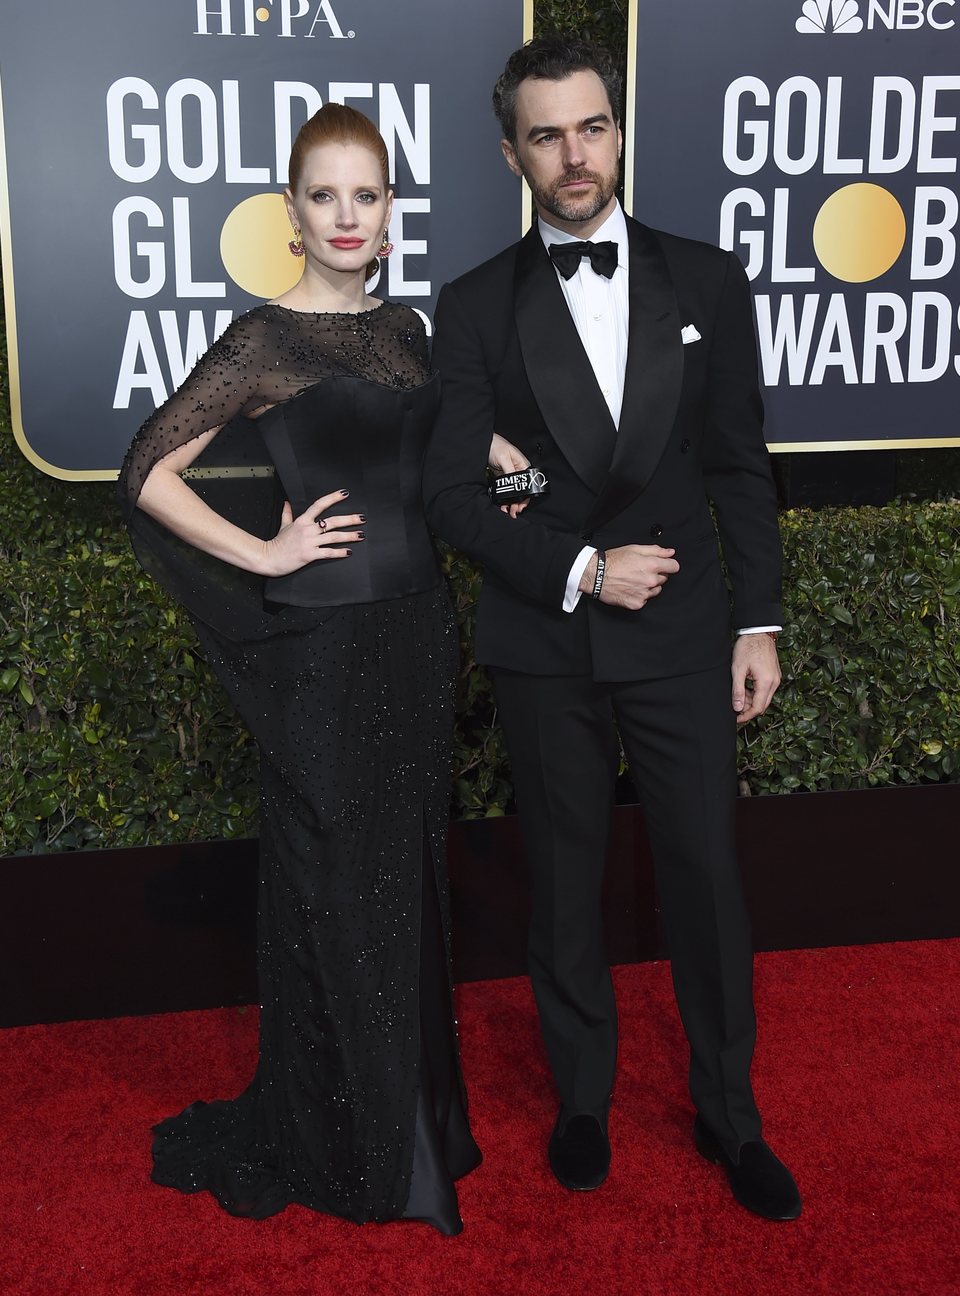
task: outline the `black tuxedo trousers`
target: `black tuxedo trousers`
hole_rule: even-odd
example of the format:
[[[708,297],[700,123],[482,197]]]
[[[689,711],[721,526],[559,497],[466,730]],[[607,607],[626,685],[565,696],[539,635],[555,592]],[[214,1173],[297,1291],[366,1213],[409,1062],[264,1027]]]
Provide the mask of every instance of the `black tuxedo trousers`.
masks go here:
[[[619,764],[618,730],[641,799],[650,840],[678,1007],[690,1047],[690,1090],[696,1108],[731,1152],[761,1131],[748,1077],[756,1032],[752,1002],[752,951],[733,839],[735,740],[729,669],[723,667],[690,675],[632,683],[598,684],[588,677],[534,677],[506,671],[493,671],[499,713],[511,758],[532,888],[529,966],[547,1051],[562,1105],[570,1112],[603,1112],[613,1090],[618,1020],[602,934],[601,895],[614,782]]]
[[[433,530],[481,564],[485,575],[477,615],[476,656],[494,675],[530,862],[534,903],[530,945],[531,972],[560,1101],[568,1111],[603,1111],[611,1094],[616,1058],[616,1016],[600,926],[600,898],[619,733],[643,798],[682,1020],[691,1046],[691,1092],[702,1117],[730,1151],[760,1132],[748,1075],[754,1039],[750,943],[732,840],[735,723],[730,696],[731,603],[719,560],[722,547],[737,627],[779,624],[780,555],[775,496],[763,436],[750,296],[743,268],[730,253],[649,230],[629,219],[629,335],[621,418],[614,426],[538,231],[443,289],[437,303],[434,361],[442,377],[441,409],[424,467],[424,493]],[[572,614],[562,610],[568,573],[585,543],[601,548],[651,543],[674,549],[681,568],[646,606],[633,612],[584,598]],[[494,507],[484,491],[487,457],[494,430],[515,443],[550,480],[550,492],[513,520]]]

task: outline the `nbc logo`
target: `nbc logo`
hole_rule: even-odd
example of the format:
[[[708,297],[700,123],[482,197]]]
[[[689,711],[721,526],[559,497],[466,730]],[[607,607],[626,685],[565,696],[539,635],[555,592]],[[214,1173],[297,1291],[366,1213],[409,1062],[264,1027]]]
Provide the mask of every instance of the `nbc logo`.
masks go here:
[[[858,0],[804,0],[800,16],[795,23],[796,32],[803,34],[855,34],[880,28],[888,30],[914,30],[925,26],[940,32],[956,28],[958,22],[954,16],[958,0],[865,0],[866,21],[860,16]]]
[[[829,31],[838,34],[854,34],[863,31],[863,20],[859,15],[859,5],[856,0],[804,0],[801,16],[797,20],[795,25],[797,32],[804,34],[822,34]]]

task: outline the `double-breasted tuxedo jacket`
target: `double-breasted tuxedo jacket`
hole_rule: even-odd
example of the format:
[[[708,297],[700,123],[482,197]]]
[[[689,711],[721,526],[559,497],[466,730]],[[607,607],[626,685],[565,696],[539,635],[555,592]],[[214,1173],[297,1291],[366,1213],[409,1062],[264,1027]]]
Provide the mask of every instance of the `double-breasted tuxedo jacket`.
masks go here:
[[[616,1007],[604,950],[600,899],[616,756],[615,719],[643,800],[681,1015],[691,1047],[691,1095],[700,1114],[731,1154],[761,1129],[748,1078],[754,1040],[750,938],[734,849],[735,723],[730,697],[731,604],[718,553],[718,531],[732,588],[734,623],[739,629],[779,624],[780,559],[775,496],[764,442],[750,299],[745,273],[735,257],[710,246],[659,233],[629,219],[629,332],[621,418],[615,427],[538,230],[444,289],[438,302],[434,360],[442,378],[441,407],[423,472],[428,517],[436,533],[483,564],[484,580],[477,618],[476,659],[493,668],[501,720],[506,734],[531,873],[530,971],[548,1054],[563,1110],[605,1116],[616,1070]],[[607,550],[630,543],[674,548],[680,568],[640,610],[624,610],[582,596],[573,612],[562,610],[569,572],[586,543]],[[495,508],[485,492],[485,467],[494,430],[519,447],[548,476],[551,490],[514,520]]]
[[[711,246],[654,231],[629,218],[629,342],[621,418],[615,428],[536,225],[521,241],[444,288],[438,301],[434,361],[442,377],[442,405],[424,470],[428,515],[436,533],[483,564],[485,577],[477,621],[476,657],[481,663],[534,674],[592,674],[596,680],[629,680],[690,673],[717,665],[729,657],[730,604],[719,561],[712,502],[733,594],[733,622],[738,628],[780,623],[780,557],[775,496],[762,429],[751,306],[745,273],[736,257]],[[561,610],[568,572],[586,542],[604,550],[633,542],[674,548],[681,569],[641,611],[624,611],[583,597],[573,614]],[[485,469],[492,430],[516,444],[549,478],[550,491],[513,520],[492,507],[484,491]],[[700,338],[684,345],[680,332],[691,323]]]

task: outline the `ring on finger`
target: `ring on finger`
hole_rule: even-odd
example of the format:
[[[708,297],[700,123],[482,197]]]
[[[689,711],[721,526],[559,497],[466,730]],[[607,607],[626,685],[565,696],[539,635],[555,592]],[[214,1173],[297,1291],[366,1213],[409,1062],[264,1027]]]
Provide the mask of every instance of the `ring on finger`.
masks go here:
[[[326,530],[327,523],[322,517],[317,519],[317,524],[321,532]]]

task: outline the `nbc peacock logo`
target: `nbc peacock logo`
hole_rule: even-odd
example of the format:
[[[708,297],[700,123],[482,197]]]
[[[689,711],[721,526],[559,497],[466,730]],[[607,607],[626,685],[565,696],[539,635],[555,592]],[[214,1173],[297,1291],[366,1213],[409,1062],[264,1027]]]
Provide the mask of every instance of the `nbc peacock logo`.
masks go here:
[[[860,33],[864,26],[863,18],[859,16],[859,5],[857,0],[804,0],[801,15],[796,21],[795,28],[799,34],[823,34],[830,32],[837,34],[853,34]]]

